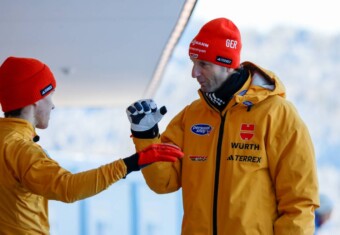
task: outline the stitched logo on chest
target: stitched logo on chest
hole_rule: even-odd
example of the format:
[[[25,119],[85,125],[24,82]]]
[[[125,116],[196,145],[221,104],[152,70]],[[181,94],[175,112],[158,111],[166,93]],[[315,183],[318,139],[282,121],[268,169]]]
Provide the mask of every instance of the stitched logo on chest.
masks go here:
[[[206,161],[207,160],[207,156],[201,156],[193,155],[188,157],[191,159],[189,160],[194,161]]]
[[[227,160],[230,161],[246,162],[255,163],[259,163],[260,165],[262,157],[256,156],[249,156],[235,155],[231,155],[227,157]]]
[[[196,124],[191,127],[191,131],[196,134],[202,136],[207,135],[211,132],[212,128],[210,125],[206,124]]]
[[[253,138],[255,129],[255,125],[253,124],[249,124],[243,123],[242,125],[241,123],[240,133],[240,137],[244,140],[249,140]]]

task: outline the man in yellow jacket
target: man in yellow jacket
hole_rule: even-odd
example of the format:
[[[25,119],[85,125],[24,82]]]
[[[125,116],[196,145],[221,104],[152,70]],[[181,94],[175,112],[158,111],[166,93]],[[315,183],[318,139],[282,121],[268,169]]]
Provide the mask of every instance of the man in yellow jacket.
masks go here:
[[[189,56],[193,63],[192,75],[200,84],[199,94],[200,98],[187,106],[175,116],[161,135],[158,134],[158,120],[150,110],[159,110],[153,100],[140,100],[128,107],[127,112],[130,121],[133,138],[137,151],[152,143],[172,143],[181,148],[185,155],[181,160],[173,163],[156,163],[142,170],[145,179],[150,188],[157,193],[170,193],[182,188],[184,213],[181,235],[314,235],[314,211],[319,205],[316,164],[313,146],[308,130],[292,104],[285,99],[285,88],[275,74],[250,62],[240,63],[241,39],[240,32],[233,22],[225,18],[219,18],[206,23],[192,41],[189,50]],[[139,119],[148,124],[139,129]]]
[[[157,161],[164,161],[175,162],[184,155],[178,148],[172,145],[160,144],[151,145],[127,158],[117,160],[101,167],[75,174],[69,172],[48,156],[42,148],[36,143],[39,139],[34,128],[44,129],[48,127],[50,113],[54,106],[52,99],[56,86],[56,81],[48,66],[33,58],[26,58],[8,57],[0,67],[0,102],[5,118],[0,118],[0,234],[13,235],[40,234],[49,234],[48,207],[48,200],[57,200],[65,202],[72,202],[92,196],[104,190],[117,181],[123,178],[132,171],[138,171],[142,167]]]

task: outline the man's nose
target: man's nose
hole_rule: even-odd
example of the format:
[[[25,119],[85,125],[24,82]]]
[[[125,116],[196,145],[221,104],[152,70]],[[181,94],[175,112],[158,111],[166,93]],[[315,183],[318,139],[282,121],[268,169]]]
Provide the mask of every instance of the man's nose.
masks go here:
[[[200,76],[200,69],[197,67],[199,66],[193,65],[192,72],[191,76],[192,74],[192,78],[198,78],[196,77]]]

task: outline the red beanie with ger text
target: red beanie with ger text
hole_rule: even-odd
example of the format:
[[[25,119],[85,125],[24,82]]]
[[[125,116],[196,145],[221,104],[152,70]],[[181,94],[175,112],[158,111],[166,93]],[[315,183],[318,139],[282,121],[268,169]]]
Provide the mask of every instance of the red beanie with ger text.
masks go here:
[[[236,25],[231,21],[225,18],[217,18],[206,23],[192,41],[190,45],[189,52],[189,56],[192,58],[206,61],[222,66],[230,68],[235,68],[239,67],[240,63],[240,54],[242,46],[241,37],[240,33]]]
[[[13,111],[34,103],[43,98],[56,88],[56,81],[48,66],[36,59],[29,58],[8,57],[0,67],[0,102],[3,112]]]

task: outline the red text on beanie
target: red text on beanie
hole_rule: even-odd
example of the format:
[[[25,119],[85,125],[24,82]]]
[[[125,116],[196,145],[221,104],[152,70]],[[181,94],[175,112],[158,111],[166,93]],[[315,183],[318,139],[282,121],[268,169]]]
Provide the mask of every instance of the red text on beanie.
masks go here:
[[[240,54],[242,46],[240,33],[236,25],[231,21],[225,18],[217,18],[206,23],[192,41],[189,48],[189,56],[192,58],[207,61],[222,66],[231,68],[235,68],[239,67],[240,63]]]
[[[3,112],[13,111],[34,103],[43,98],[56,88],[56,81],[48,66],[38,60],[31,58],[8,57],[0,67],[0,102]]]

